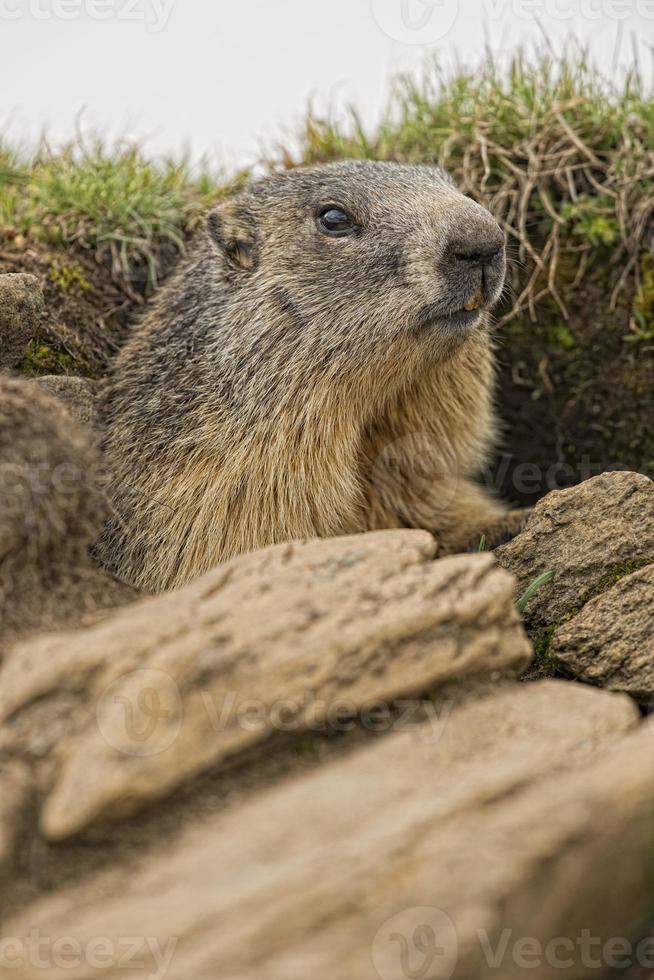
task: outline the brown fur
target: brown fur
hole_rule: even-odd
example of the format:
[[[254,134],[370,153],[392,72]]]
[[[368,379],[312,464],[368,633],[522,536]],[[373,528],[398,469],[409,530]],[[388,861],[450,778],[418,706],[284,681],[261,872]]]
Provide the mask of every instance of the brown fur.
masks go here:
[[[483,267],[452,257],[463,248],[501,247],[501,234],[490,214],[456,191],[447,175],[435,168],[351,162],[267,177],[213,212],[188,261],[160,294],[148,316],[118,358],[102,400],[107,452],[115,480],[112,495],[116,513],[98,547],[99,556],[116,572],[139,587],[158,590],[174,587],[239,553],[284,540],[402,526],[425,527],[435,532],[445,550],[454,550],[501,517],[504,510],[473,482],[494,444],[493,363],[486,313],[498,297],[504,278],[504,251]],[[316,210],[333,202],[357,216],[357,235],[332,240],[316,227]],[[475,323],[454,326],[451,317],[482,287],[485,306]]]

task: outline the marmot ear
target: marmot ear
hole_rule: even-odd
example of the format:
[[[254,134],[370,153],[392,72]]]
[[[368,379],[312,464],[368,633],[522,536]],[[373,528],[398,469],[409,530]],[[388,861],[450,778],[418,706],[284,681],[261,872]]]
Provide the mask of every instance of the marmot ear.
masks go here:
[[[252,214],[236,199],[232,199],[207,215],[206,227],[210,240],[217,248],[231,270],[250,272],[256,267],[258,258],[258,247],[255,223]]]

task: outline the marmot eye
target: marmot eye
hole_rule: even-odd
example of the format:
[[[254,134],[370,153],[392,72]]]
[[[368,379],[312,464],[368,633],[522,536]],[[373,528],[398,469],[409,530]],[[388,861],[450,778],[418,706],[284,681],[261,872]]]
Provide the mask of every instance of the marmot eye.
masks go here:
[[[333,237],[341,237],[355,233],[356,225],[354,219],[346,212],[340,208],[335,206],[328,206],[323,208],[318,212],[317,222],[320,231]]]

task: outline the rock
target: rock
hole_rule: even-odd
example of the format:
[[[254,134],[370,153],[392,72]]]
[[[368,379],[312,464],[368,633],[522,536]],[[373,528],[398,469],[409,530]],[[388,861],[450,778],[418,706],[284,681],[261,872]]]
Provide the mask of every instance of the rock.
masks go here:
[[[235,559],[174,593],[143,600],[84,630],[30,640],[15,646],[0,673],[0,744],[19,751],[38,734],[40,756],[48,774],[41,828],[48,837],[60,840],[97,823],[121,817],[173,792],[188,779],[280,734],[335,729],[339,716],[354,717],[374,701],[390,702],[452,684],[466,685],[521,672],[531,659],[531,649],[513,605],[513,579],[495,565],[491,554],[460,556],[434,561],[435,543],[426,531],[401,530],[277,546]],[[42,746],[50,733],[54,744]],[[33,704],[39,710],[29,721]]]
[[[614,583],[617,576],[654,561],[654,483],[646,476],[629,472],[608,472],[569,489],[552,492],[537,503],[523,533],[496,551],[497,562],[518,578],[518,592],[523,592],[543,571],[554,570],[554,578],[537,592],[527,606],[526,617],[530,627],[542,627],[560,623],[576,613],[589,599]]]
[[[571,942],[570,967],[555,972],[567,980],[584,975],[576,940],[585,929],[593,938],[630,937],[652,902],[647,860],[651,853],[654,741],[627,698],[568,683],[549,681],[528,685],[509,685],[453,708],[445,726],[389,735],[309,774],[282,783],[203,821],[171,841],[167,838],[133,862],[128,854],[104,872],[41,898],[3,926],[20,952],[29,936],[38,935],[46,958],[57,939],[75,938],[78,958],[48,962],[49,980],[81,980],[95,975],[88,962],[98,936],[105,937],[103,975],[108,980],[155,971],[174,980],[227,978],[281,980],[363,980],[407,977],[407,962],[416,973],[431,964],[424,977],[521,979],[525,972],[513,943],[530,936],[543,944],[565,936]],[[551,980],[553,967],[543,956],[534,969],[533,944],[529,976]],[[33,980],[33,965],[19,962],[0,975]],[[499,964],[488,960],[498,950]]]
[[[95,398],[96,385],[88,379],[79,377],[55,375],[51,375],[33,379],[35,384],[56,397],[65,404],[72,417],[82,425],[93,427],[96,423],[97,417]]]
[[[509,510],[493,524],[488,527],[483,534],[483,551],[495,550],[522,532],[526,526],[532,512],[532,508],[520,508]],[[465,552],[475,552],[479,550],[482,537],[478,532],[469,539],[461,550]]]
[[[28,769],[23,763],[13,762],[8,764],[0,764],[0,880],[1,882],[12,869],[16,850],[16,840],[20,830],[22,818],[31,794],[31,782]]]
[[[42,290],[38,278],[29,274],[16,273],[0,275],[0,368],[13,367],[22,359],[29,343],[37,334],[44,312],[44,303]]]
[[[589,601],[575,618],[557,629],[548,650],[549,658],[566,673],[579,679],[611,690],[626,692],[639,701],[647,703],[654,699],[654,563],[623,578],[607,591]]]
[[[110,268],[98,262],[92,251],[74,248],[75,254],[30,238],[26,241],[16,237],[4,244],[0,228],[0,277],[9,278],[3,274],[29,273],[37,277],[43,290],[45,306],[44,316],[34,337],[36,343],[27,350],[25,369],[41,374],[102,376],[121,345],[127,337],[135,314],[143,308],[136,281],[132,279],[129,298],[116,280]],[[167,259],[161,282],[170,268],[171,256]]]
[[[105,506],[98,480],[99,467],[95,450],[58,401],[40,391],[31,381],[0,379],[0,631],[5,641],[22,633],[72,623],[97,610],[129,599],[136,593],[99,570],[90,560],[88,551],[104,520]]]

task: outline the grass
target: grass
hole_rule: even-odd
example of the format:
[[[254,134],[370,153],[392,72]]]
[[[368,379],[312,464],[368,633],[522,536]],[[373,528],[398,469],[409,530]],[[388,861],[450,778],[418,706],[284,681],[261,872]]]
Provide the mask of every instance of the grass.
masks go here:
[[[92,251],[101,262],[109,265],[114,276],[124,284],[138,278],[144,269],[148,287],[157,285],[161,252],[183,252],[185,240],[194,229],[200,214],[213,202],[233,188],[234,181],[202,173],[196,177],[187,161],[149,161],[133,146],[110,149],[95,140],[90,146],[77,141],[55,154],[43,145],[31,161],[15,157],[6,149],[0,152],[0,223],[14,235],[55,246]]]
[[[527,588],[516,602],[516,610],[522,616],[530,599],[547,583],[555,576],[553,570],[548,570],[537,577]]]

